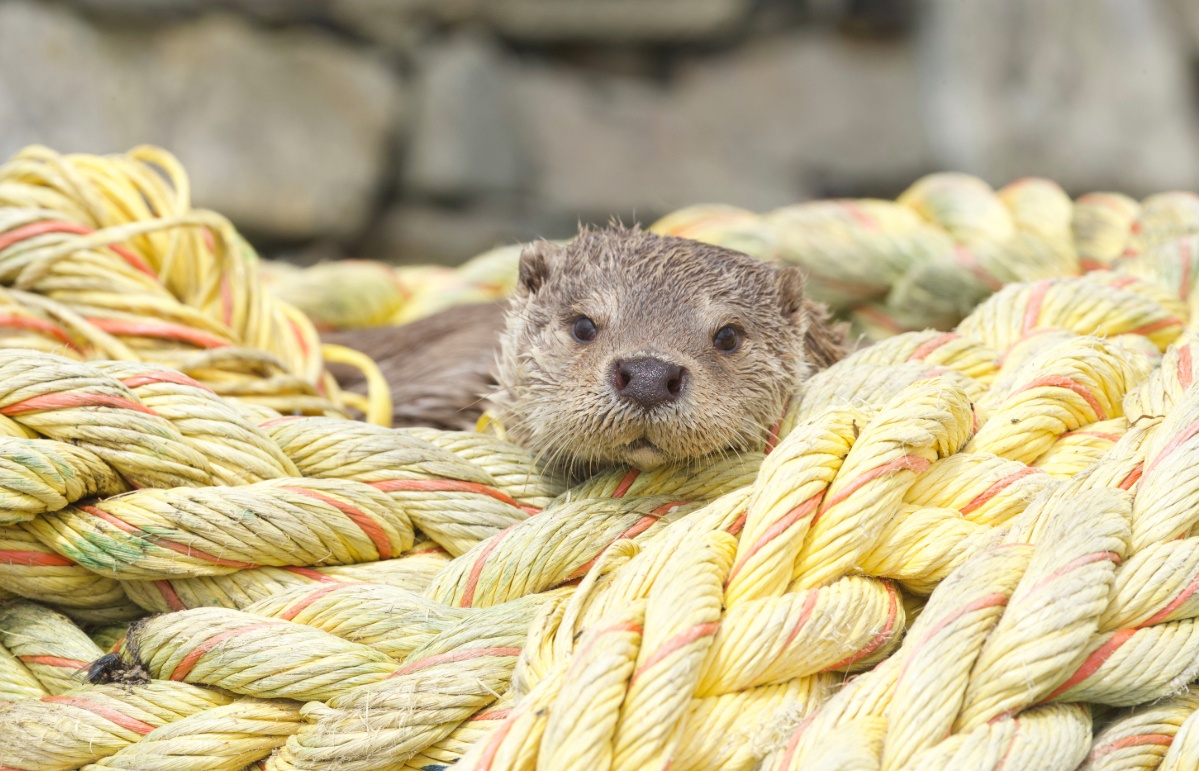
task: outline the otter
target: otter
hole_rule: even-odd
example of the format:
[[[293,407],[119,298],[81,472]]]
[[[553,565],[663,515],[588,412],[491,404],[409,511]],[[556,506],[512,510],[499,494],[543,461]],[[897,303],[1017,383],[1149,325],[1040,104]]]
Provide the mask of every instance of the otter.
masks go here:
[[[692,459],[724,451],[760,448],[809,374],[838,360],[844,353],[844,327],[829,322],[826,308],[806,298],[799,268],[773,265],[729,249],[613,224],[603,229],[582,228],[573,241],[560,245],[541,240],[528,245],[520,256],[518,285],[506,309],[486,304],[449,310],[404,327],[337,334],[330,339],[373,355],[392,384],[398,424],[461,427],[490,405],[510,439],[578,478],[610,466],[627,464],[644,470],[672,461]],[[424,415],[411,406],[424,403]]]

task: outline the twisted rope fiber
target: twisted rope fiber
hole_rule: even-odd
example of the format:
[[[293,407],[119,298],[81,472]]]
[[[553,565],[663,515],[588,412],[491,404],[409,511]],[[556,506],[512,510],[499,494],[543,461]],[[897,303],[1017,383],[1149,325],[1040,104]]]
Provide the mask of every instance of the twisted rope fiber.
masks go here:
[[[13,704],[0,721],[0,746],[6,747],[5,764],[10,767],[68,771],[108,756],[137,743],[161,726],[232,703],[234,698],[220,692],[177,682],[156,680],[135,688],[122,684],[82,685],[57,696],[28,698]]]
[[[887,690],[869,692],[870,678],[859,679],[862,685],[838,698],[847,699],[855,693],[865,694],[874,701],[877,717],[867,717],[862,708],[847,705],[844,712],[833,710],[828,714],[846,714],[852,709],[859,717],[843,723],[857,740],[856,752],[872,755],[887,767],[990,767],[982,757],[969,766],[954,765],[989,747],[1007,747],[1007,758],[1024,758],[1023,763],[1044,763],[1047,756],[1056,767],[1070,768],[1083,760],[1089,740],[1089,714],[1084,711],[1036,706],[1038,699],[1060,697],[1074,673],[1086,671],[1088,648],[1095,649],[1103,641],[1089,642],[1099,629],[1097,614],[1107,605],[1107,595],[1114,581],[1115,562],[1126,556],[1130,537],[1129,521],[1131,517],[1130,496],[1121,489],[1137,485],[1119,436],[1104,459],[1125,473],[1117,473],[1097,467],[1081,475],[1079,479],[1114,480],[1111,488],[1098,487],[1091,495],[1103,495],[1093,501],[1077,493],[1052,496],[1057,486],[1040,483],[1039,489],[1024,493],[1023,505],[1027,507],[1029,499],[1047,502],[1020,515],[1019,508],[999,522],[1008,521],[1013,515],[1025,530],[1010,537],[1014,545],[1027,541],[1038,542],[1037,533],[1056,548],[1043,551],[1040,563],[1030,551],[1015,551],[996,542],[1009,528],[1002,527],[974,537],[976,554],[994,556],[1008,566],[1006,573],[996,565],[985,564],[972,574],[967,563],[952,575],[974,576],[987,590],[974,601],[941,589],[932,593],[948,599],[948,621],[937,620],[945,616],[930,606],[921,613],[919,623],[936,635],[947,634],[965,623],[969,616],[963,616],[959,608],[973,608],[990,615],[991,624],[1002,618],[1001,625],[993,631],[973,632],[976,646],[986,643],[976,664],[972,658],[961,659],[955,654],[938,653],[932,636],[916,634],[921,627],[914,628],[906,640],[924,640],[915,650],[930,657],[928,665],[920,666],[904,661],[902,656],[894,658],[896,665],[880,668],[874,682],[882,681]],[[544,705],[554,703],[549,694],[540,694],[546,701],[533,699],[543,690],[565,692],[569,687],[567,674],[560,673],[544,675],[529,693],[530,707],[535,712],[522,712],[509,718],[507,733],[498,728],[488,746],[476,746],[465,758],[466,767],[522,767],[529,760],[519,761],[520,757],[551,757],[539,754],[555,752],[551,743],[551,723],[546,722]],[[896,683],[910,682],[908,672],[927,673],[945,665],[946,658],[965,661],[958,671],[968,676],[974,668],[974,690],[963,684],[956,689],[962,699],[947,715],[962,714],[957,720],[944,725],[949,729],[956,725],[963,738],[984,744],[962,744],[953,740],[935,742],[945,731],[927,723],[927,712],[915,707],[910,696],[903,699],[903,710],[896,709],[892,724],[888,725],[881,713],[889,698],[899,699]],[[1099,400],[1082,381],[1087,372],[1069,369],[1070,363],[1066,356],[1075,341],[1071,338],[1050,349],[1053,353],[1014,363],[1025,371],[1064,369],[1057,377],[1028,388],[1020,376],[1011,377],[1012,385],[1005,390],[1020,393],[1037,389],[1055,389],[1068,406],[1072,399],[1080,399],[1086,409]],[[1044,479],[1047,475],[1040,474],[1016,460],[1006,461],[976,446],[968,448],[964,458],[977,455],[982,461],[1013,470],[1000,476],[1001,485],[990,484],[958,505],[972,513],[1026,480]],[[833,721],[822,732],[810,726],[798,735],[814,737],[810,745],[796,743],[774,757],[789,768],[806,767],[798,759],[816,760],[815,752],[827,752],[829,731],[843,730]],[[1051,616],[1060,637],[1035,659],[1029,659],[1019,646],[1014,648],[1004,639],[1039,641],[1044,635],[1030,634],[1022,626],[1043,624]],[[1119,404],[1125,392],[1137,387],[1148,371],[1135,368],[1112,371],[1123,373],[1116,378],[1104,378],[1104,386],[1112,379],[1112,390],[1100,407],[1119,415]],[[1184,684],[1190,675],[1159,672],[1144,674],[1157,682],[1157,693],[1168,693]],[[618,605],[607,604],[610,614],[599,621],[610,620],[613,634],[631,624],[637,627],[635,607],[625,603],[625,617],[611,609]],[[1089,363],[1092,370],[1110,360],[1118,364],[1125,353],[1118,347],[1105,348],[1098,342],[1082,341],[1101,354]],[[1039,662],[1047,676],[1032,678],[1036,685],[1035,690],[1027,690],[1022,673],[1031,661]],[[1090,530],[1078,532],[1076,513],[1065,514],[1065,501],[1073,501],[1078,510],[1090,513]],[[1078,591],[1086,592],[1086,602],[1067,601],[1067,606],[1075,609],[1078,615],[1062,614],[1058,608],[1063,596]],[[922,692],[933,698],[942,697],[948,688],[942,680],[921,683]],[[904,732],[913,730],[898,722],[905,715],[920,722],[920,732],[915,739],[900,739]],[[620,746],[620,739],[610,726],[602,729],[609,747]],[[588,649],[580,642],[577,666],[584,668]],[[1005,575],[1010,576],[1007,590],[997,591],[996,580]],[[1153,698],[1154,692],[1134,691],[1134,699]],[[1024,714],[1018,729],[1012,730],[1017,722],[1009,716],[1022,710]],[[1096,423],[1099,415],[1094,414],[1079,421],[1083,425]],[[615,571],[632,570],[640,555]],[[1063,425],[1051,433],[1062,435],[1073,427]],[[1021,667],[1012,667],[1009,656],[1019,656]],[[1182,668],[1195,657],[1184,654],[1180,658]],[[605,676],[621,678],[620,674],[606,669]],[[1056,744],[1055,754],[1045,755],[1046,748]],[[732,615],[732,608],[725,611],[725,624]],[[973,710],[982,708],[986,710],[977,718]],[[590,759],[578,765],[581,769],[596,756],[586,756]],[[1003,757],[1002,753],[989,760],[993,764]],[[922,491],[925,496],[936,491],[931,487]],[[1008,425],[1013,425],[1009,416],[1001,415]],[[1147,661],[1143,654],[1136,658],[1137,663]],[[632,693],[630,689],[624,696],[626,705]],[[743,537],[740,544],[755,543]],[[1028,429],[1022,428],[1016,431],[1027,435]],[[1160,615],[1155,621],[1162,621],[1169,617]],[[1017,584],[1032,587],[1022,591]],[[695,521],[690,517],[679,524]],[[786,443],[775,451],[782,453]],[[1068,415],[1078,414],[1075,407]],[[697,549],[679,553],[696,553]],[[968,539],[959,537],[958,544]],[[513,750],[505,755],[505,747]],[[626,616],[634,614],[632,622]]]
[[[310,568],[293,566],[248,568],[221,575],[167,579],[155,581],[126,581],[117,583],[127,597],[143,609],[138,614],[214,606],[242,609],[277,594],[298,587],[330,588],[335,584],[365,583],[398,588],[413,592],[423,592],[450,559],[442,549],[425,542],[391,559],[347,565],[322,566]]]
[[[324,371],[319,340],[309,319],[265,290],[257,271],[258,257],[227,221],[214,213],[191,209],[187,174],[171,155],[157,148],[139,147],[122,156],[61,155],[43,147],[30,146],[0,166],[0,287],[0,327],[3,345],[67,353],[75,358],[154,362],[171,366],[206,361],[200,380],[224,393],[314,414],[338,413],[342,403],[334,381]]]
[[[543,503],[561,488],[551,480],[542,479],[528,453],[502,449],[508,458],[497,458],[498,479],[484,467],[471,462],[415,434],[356,423],[316,418],[282,418],[268,421],[261,426],[306,477],[332,477],[365,483],[388,495],[419,528],[452,554],[459,555],[489,536],[527,518],[538,509],[532,504]],[[471,445],[459,448],[468,453],[476,451]]]
[[[973,416],[971,416],[968,411],[968,410],[960,416],[957,421],[957,424],[967,427],[967,432],[973,424]],[[692,554],[701,553],[701,551],[696,549],[676,549],[671,549],[671,553],[682,554]],[[905,394],[905,397],[897,400],[897,402],[901,404],[905,402],[910,401],[911,397]],[[935,388],[940,391],[946,388],[946,384],[942,383],[936,385]],[[563,703],[577,703],[572,699],[564,699]],[[805,432],[802,432],[794,434],[797,438],[803,436],[805,436]],[[783,452],[782,447],[785,446],[785,442],[784,445],[777,449],[776,452]],[[287,753],[286,750],[283,755],[278,757],[286,759]],[[781,454],[773,457],[781,458],[786,457]],[[662,586],[672,585],[673,587],[673,583],[668,582]],[[675,603],[668,603],[668,606],[673,607]],[[283,760],[275,761],[276,762],[281,763],[285,762]],[[878,636],[877,631],[874,635],[874,638]],[[537,521],[535,519],[530,521],[530,523]],[[849,424],[852,426],[852,419]],[[284,764],[279,767],[286,767]],[[701,635],[701,637],[705,637],[707,635]],[[690,519],[686,519],[685,521],[690,521]],[[861,437],[859,434],[859,440]],[[951,454],[949,457],[953,457]],[[1025,477],[1021,477],[1022,480]],[[710,521],[713,518],[709,518]],[[699,516],[698,514],[695,516]],[[1038,715],[1041,713],[1037,713]]]
[[[261,565],[287,566],[292,565],[347,564],[392,558],[414,543],[410,520],[392,508],[383,494],[364,484],[343,480],[281,479],[233,488],[144,489],[91,505],[70,507],[22,525],[41,541],[76,563],[106,576],[145,580],[220,574]]]
[[[799,264],[808,276],[808,293],[854,323],[855,330],[876,341],[907,331],[952,328],[979,303],[1008,284],[1077,275],[1118,266],[1125,280],[1150,278],[1157,301],[1172,297],[1163,307],[1176,315],[1188,302],[1199,273],[1194,249],[1199,245],[1199,198],[1188,192],[1159,193],[1140,202],[1114,193],[1090,193],[1071,201],[1053,181],[1026,177],[996,191],[977,178],[962,174],[934,174],[920,179],[894,201],[868,199],[823,201],[799,204],[760,214],[729,206],[699,205],[668,214],[649,228],[656,232],[715,243],[759,257]],[[339,328],[406,322],[458,303],[488,301],[505,296],[515,284],[519,249],[507,247],[480,256],[455,270],[429,266],[393,268],[384,264],[359,261],[301,269],[270,265],[271,288],[328,327]]]
[[[933,178],[897,203],[823,204],[775,218],[796,228],[760,241],[820,256],[841,248],[820,222],[906,229],[903,238],[870,234],[871,244],[929,250],[926,264],[966,272],[979,300],[1012,276],[1038,280],[1000,290],[951,332],[909,332],[862,351],[816,377],[785,417],[768,451],[640,473],[619,468],[566,491],[522,450],[488,434],[383,429],[329,417],[283,417],[263,405],[300,410],[261,358],[113,333],[71,318],[59,292],[121,259],[123,292],[151,278],[111,248],[208,249],[201,229],[150,230],[68,251],[53,229],[9,244],[20,319],[54,319],[86,353],[27,351],[2,362],[0,494],[15,501],[0,534],[2,589],[54,606],[8,601],[0,616],[0,737],[50,731],[46,749],[0,750],[0,768],[425,768],[457,762],[456,768],[963,768],[1190,767],[1199,734],[1185,687],[1199,672],[1194,453],[1199,415],[1190,329],[1194,278],[1186,232],[1198,218],[1185,197],[1069,200],[1041,181],[993,192],[958,178]],[[900,292],[940,291],[944,277],[899,261],[859,277],[883,288],[866,294],[819,277],[860,321]],[[76,169],[23,159],[20,171],[49,181],[35,194],[82,216],[109,194],[66,205]],[[198,300],[205,274],[179,260],[160,272],[171,293],[220,309],[219,291]],[[132,684],[86,685],[81,669],[115,645]],[[124,348],[154,363],[77,361]],[[164,614],[127,628],[133,602]],[[231,407],[223,395],[257,392],[259,407]],[[1085,255],[1089,276],[1054,278]],[[930,305],[943,319],[966,311]],[[737,237],[753,238],[754,214]]]
[[[57,695],[79,686],[84,681],[83,672],[94,661],[104,654],[91,639],[63,615],[46,611],[33,603],[11,602],[0,607],[0,644],[28,669],[47,693]]]
[[[5,585],[20,596],[41,602],[81,623],[128,621],[143,615],[143,611],[132,604],[121,582],[90,570],[56,552],[20,525],[0,528],[0,574]]]

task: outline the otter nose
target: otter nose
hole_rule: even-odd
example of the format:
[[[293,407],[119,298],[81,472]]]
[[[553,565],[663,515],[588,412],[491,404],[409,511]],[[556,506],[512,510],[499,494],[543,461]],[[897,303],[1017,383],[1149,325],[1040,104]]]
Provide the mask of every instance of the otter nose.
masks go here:
[[[613,386],[620,397],[633,401],[645,407],[653,407],[677,400],[683,392],[687,373],[685,369],[679,366],[659,359],[649,357],[614,362],[612,376]]]

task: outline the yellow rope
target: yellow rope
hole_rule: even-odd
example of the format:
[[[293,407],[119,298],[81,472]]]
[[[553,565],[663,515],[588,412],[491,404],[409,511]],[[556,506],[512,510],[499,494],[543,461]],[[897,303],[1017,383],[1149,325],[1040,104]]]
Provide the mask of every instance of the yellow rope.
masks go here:
[[[0,745],[6,748],[6,761],[11,766],[32,771],[68,771],[110,756],[139,743],[158,728],[197,714],[205,714],[234,701],[229,695],[183,683],[155,680],[134,688],[124,684],[82,686],[66,692],[57,699],[44,700],[34,697],[13,704],[0,723]]]
[[[66,617],[32,603],[10,602],[0,608],[0,643],[25,666],[47,692],[57,695],[76,687],[85,681],[84,675],[88,666],[103,654],[99,647]]]
[[[82,767],[88,771],[119,769],[124,771],[240,771],[279,747],[298,730],[301,723],[299,703],[277,700],[269,701],[244,699],[187,716],[154,730],[140,740],[97,762]]]
[[[796,769],[1191,768],[1199,754],[1199,704],[1186,691],[1199,674],[1199,395],[1194,344],[1199,198],[1173,193],[1137,202],[1114,195],[1068,199],[1052,184],[1027,180],[997,192],[960,174],[928,177],[895,201],[817,202],[761,216],[716,206],[679,213],[657,227],[795,260],[813,272],[812,288],[863,324],[957,327],[902,333],[816,375],[763,450],[640,472],[617,468],[570,488],[497,434],[392,429],[346,420],[309,320],[268,294],[250,250],[219,216],[191,210],[183,170],[158,150],[106,160],[30,149],[0,169],[0,701],[0,767],[28,769],[414,769],[454,763],[460,769]],[[354,311],[395,321],[510,288],[515,250],[506,248],[458,270],[403,270]]]
[[[342,396],[346,403],[364,413],[370,423],[386,426],[390,426],[393,407],[389,385],[374,361],[364,354],[342,346],[324,343],[321,348],[325,362],[350,365],[362,371],[367,383],[367,394],[365,398],[358,394],[343,393]]]

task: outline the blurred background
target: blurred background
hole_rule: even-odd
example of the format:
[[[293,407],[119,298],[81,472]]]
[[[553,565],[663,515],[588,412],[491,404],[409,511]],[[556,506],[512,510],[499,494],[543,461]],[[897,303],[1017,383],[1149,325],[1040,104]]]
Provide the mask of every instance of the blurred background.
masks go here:
[[[307,263],[341,257],[453,264],[496,245],[572,234],[578,221],[602,222],[614,215],[647,225],[661,215],[691,203],[722,202],[760,210],[819,197],[894,196],[925,172],[953,169],[976,173],[995,186],[1025,175],[1048,175],[1072,194],[1109,189],[1136,195],[1199,187],[1199,0],[255,0],[0,0],[0,157],[37,142],[61,151],[116,152],[149,142],[174,151],[190,172],[196,204],[223,212],[265,253]]]

